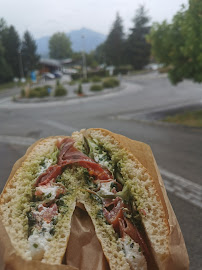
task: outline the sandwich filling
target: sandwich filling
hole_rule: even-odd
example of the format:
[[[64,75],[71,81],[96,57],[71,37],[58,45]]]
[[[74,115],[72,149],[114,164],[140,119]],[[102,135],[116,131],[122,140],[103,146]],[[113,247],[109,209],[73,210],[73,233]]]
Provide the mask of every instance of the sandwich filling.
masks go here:
[[[145,234],[141,219],[141,215],[147,215],[144,209],[137,208],[137,202],[132,198],[129,185],[120,172],[120,162],[112,160],[109,152],[95,140],[84,137],[82,151],[79,151],[74,145],[75,141],[70,138],[66,138],[57,143],[57,147],[54,159],[45,159],[41,167],[36,180],[33,186],[33,195],[30,204],[30,210],[27,214],[29,227],[28,234],[28,241],[33,259],[42,259],[47,248],[55,233],[55,227],[57,224],[58,216],[66,214],[66,207],[64,198],[69,195],[69,187],[62,182],[61,179],[64,171],[75,166],[83,168],[84,188],[91,198],[99,203],[100,208],[97,214],[97,219],[102,218],[106,224],[111,224],[117,236],[119,248],[124,252],[127,261],[132,269],[136,269],[137,256],[141,256],[141,269],[146,269],[155,264],[151,254]],[[134,257],[134,250],[138,255]]]

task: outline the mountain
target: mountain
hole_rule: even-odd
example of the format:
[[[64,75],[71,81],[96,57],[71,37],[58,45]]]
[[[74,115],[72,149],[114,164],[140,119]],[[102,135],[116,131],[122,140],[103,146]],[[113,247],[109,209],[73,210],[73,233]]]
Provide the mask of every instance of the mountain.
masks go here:
[[[70,39],[72,43],[72,49],[74,52],[78,52],[83,50],[83,47],[86,53],[88,53],[93,50],[99,45],[105,41],[106,37],[106,36],[102,34],[86,28],[81,28],[83,29],[72,31],[66,34]],[[44,57],[48,57],[49,51],[48,45],[49,43],[50,36],[45,36],[36,40],[37,47],[37,51],[40,55]],[[83,36],[84,38],[81,37]]]

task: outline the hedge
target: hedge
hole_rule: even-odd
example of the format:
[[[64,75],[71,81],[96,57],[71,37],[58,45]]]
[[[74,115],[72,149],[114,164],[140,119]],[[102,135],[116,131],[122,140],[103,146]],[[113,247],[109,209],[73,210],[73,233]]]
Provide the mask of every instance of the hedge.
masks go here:
[[[103,85],[99,84],[92,84],[90,88],[91,91],[101,91],[103,89]]]

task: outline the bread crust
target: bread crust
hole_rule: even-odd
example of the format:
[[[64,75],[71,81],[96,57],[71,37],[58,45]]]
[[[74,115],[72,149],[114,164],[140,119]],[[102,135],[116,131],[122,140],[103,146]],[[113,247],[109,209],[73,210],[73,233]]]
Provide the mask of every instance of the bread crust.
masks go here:
[[[139,142],[138,141],[134,148],[134,141],[124,136],[116,134],[104,129],[97,128],[95,129],[89,129],[86,131],[91,131],[95,130],[100,131],[105,135],[108,135],[114,139],[120,146],[123,149],[129,154],[132,160],[140,162],[146,169],[149,175],[152,177],[155,188],[161,202],[162,206],[164,210],[165,218],[165,223],[169,232],[167,236],[168,242],[169,242],[167,258],[162,262],[157,261],[160,270],[166,270],[175,269],[184,270],[189,269],[188,264],[188,257],[183,237],[181,233],[180,228],[172,208],[168,199],[166,191],[161,177],[150,147],[146,144]],[[18,170],[23,166],[23,164],[31,154],[39,143],[54,139],[61,139],[69,137],[67,136],[53,136],[43,139],[41,139],[29,147],[25,155],[20,159],[16,162],[11,172],[7,182],[0,197],[0,205],[4,203],[3,195],[6,191],[12,184],[13,179]],[[147,151],[147,158],[144,158],[144,155],[139,154],[143,149]],[[138,144],[139,149],[136,148]]]
[[[158,168],[155,159],[151,150],[150,146],[144,143],[138,141],[132,140],[122,135],[117,134],[102,128],[91,128],[87,130],[87,132],[94,131],[100,131],[106,136],[108,135],[114,139],[124,150],[130,154],[130,158],[141,163],[144,167],[148,173],[152,178],[155,188],[162,205],[164,212],[165,216],[164,220],[169,233],[166,237],[168,241],[168,252],[166,257],[164,261],[160,261],[156,258],[160,270],[168,270],[172,269],[185,270],[189,270],[189,260],[184,240],[176,217],[169,200],[167,194],[165,187]],[[141,154],[145,152],[147,153],[147,157],[143,154]],[[151,246],[153,252],[155,256],[155,253]]]
[[[4,200],[3,201],[3,196],[6,191],[6,189],[10,187],[12,183],[14,177],[18,170],[22,167],[24,162],[29,158],[29,156],[40,143],[43,142],[50,141],[48,140],[55,139],[53,140],[66,138],[69,136],[60,135],[62,136],[50,136],[46,138],[42,138],[38,140],[27,149],[26,152],[23,157],[22,157],[18,160],[17,160],[13,166],[13,167],[6,183],[1,194],[0,195],[0,205],[3,204]],[[1,214],[1,210],[0,208],[0,212]]]

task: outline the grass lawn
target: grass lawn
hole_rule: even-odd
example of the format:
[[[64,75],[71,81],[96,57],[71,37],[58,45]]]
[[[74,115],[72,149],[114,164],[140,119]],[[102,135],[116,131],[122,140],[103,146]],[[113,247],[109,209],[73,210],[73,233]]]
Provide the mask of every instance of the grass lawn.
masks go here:
[[[21,86],[25,85],[27,83],[17,82],[19,83],[14,82],[10,81],[12,82],[8,82],[6,83],[0,84],[0,91],[15,87],[16,86],[20,87]]]
[[[177,114],[173,116],[169,116],[164,119],[163,120],[163,121],[173,123],[179,124],[187,126],[196,127],[202,127],[202,110],[197,110],[199,111],[189,111],[182,113]]]

